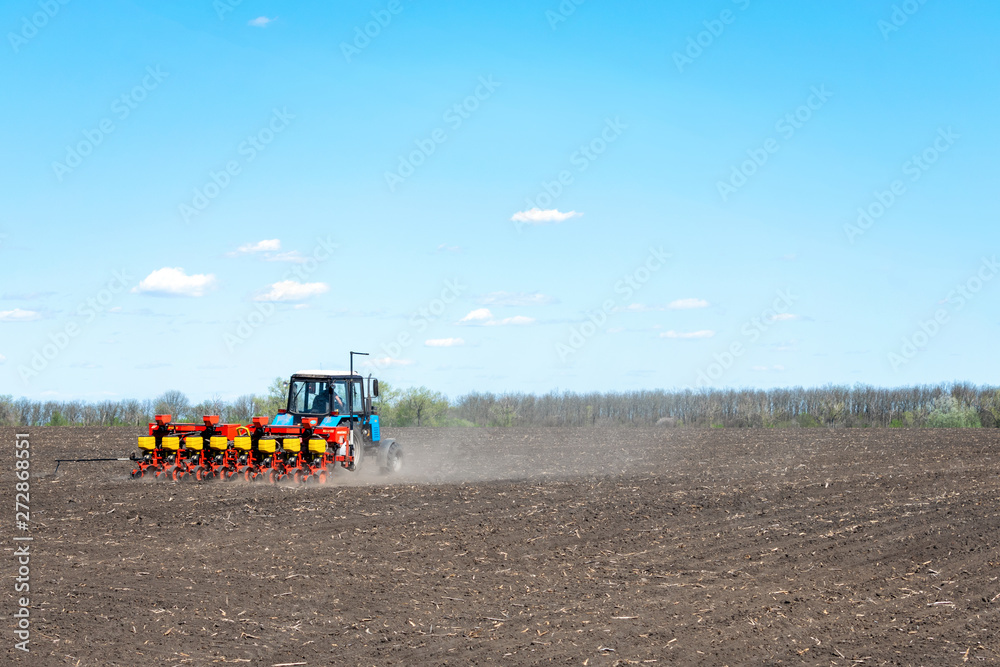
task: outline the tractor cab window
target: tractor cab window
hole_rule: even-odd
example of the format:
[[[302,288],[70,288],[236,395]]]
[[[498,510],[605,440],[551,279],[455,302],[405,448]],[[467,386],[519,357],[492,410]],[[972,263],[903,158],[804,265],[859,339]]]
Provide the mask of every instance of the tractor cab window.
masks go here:
[[[333,384],[333,404],[330,411],[335,410],[341,413],[347,413],[347,389],[345,381],[335,381]]]
[[[354,380],[351,384],[351,405],[353,413],[359,413],[363,412],[363,408],[361,386],[361,380]]]
[[[289,403],[289,411],[300,414],[307,414],[324,415],[329,413],[330,387],[327,381],[314,381],[296,380],[291,383]]]

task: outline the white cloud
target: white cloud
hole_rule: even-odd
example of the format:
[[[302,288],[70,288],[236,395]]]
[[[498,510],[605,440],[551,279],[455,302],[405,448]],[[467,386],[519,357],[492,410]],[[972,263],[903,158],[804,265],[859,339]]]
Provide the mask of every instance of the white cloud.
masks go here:
[[[485,325],[490,326],[519,325],[524,325],[533,324],[536,320],[534,318],[523,316],[514,316],[512,317],[506,318],[499,320],[491,320],[484,323]]]
[[[546,210],[542,210],[536,207],[525,211],[521,211],[514,214],[511,219],[512,221],[540,225],[552,222],[559,223],[575,217],[580,217],[584,214],[575,211],[561,212],[557,209]]]
[[[436,252],[447,252],[458,253],[462,252],[462,248],[459,246],[450,246],[446,244],[441,244],[436,247]]]
[[[668,304],[668,308],[677,310],[678,309],[690,309],[705,308],[711,305],[706,300],[694,298],[677,299]]]
[[[374,366],[381,369],[396,366],[408,366],[414,364],[413,360],[399,359],[387,356],[385,357],[376,358],[370,361],[365,361],[364,363],[370,366]]]
[[[702,330],[691,332],[679,332],[671,330],[660,334],[660,337],[672,339],[701,339],[714,337],[715,333],[713,330]]]
[[[442,339],[430,339],[425,341],[425,346],[432,347],[451,347],[464,345],[465,341],[461,338],[444,338]]]
[[[254,297],[254,301],[298,301],[325,293],[329,291],[329,286],[323,282],[311,283],[302,283],[292,280],[286,280],[272,284],[267,291]]]
[[[274,254],[268,253],[265,257],[266,261],[277,262],[287,262],[301,264],[306,262],[309,259],[298,251],[293,250]]]
[[[271,239],[269,240],[263,240],[256,243],[250,243],[242,245],[235,251],[227,254],[230,256],[263,252],[275,252],[281,249],[281,243],[279,239]]]
[[[473,310],[460,320],[460,322],[479,322],[493,319],[493,316],[490,310],[486,308],[482,308]]]
[[[276,19],[272,19],[265,16],[261,16],[256,18],[249,21],[248,25],[255,27],[266,27]]]
[[[179,296],[200,297],[215,284],[215,276],[211,274],[203,274],[187,275],[181,267],[165,267],[154,271],[130,291],[134,293],[140,293],[161,296]]]
[[[789,321],[799,319],[799,316],[794,314],[788,313],[777,313],[770,321]]]
[[[525,292],[514,293],[499,291],[485,295],[481,299],[481,303],[489,305],[504,306],[516,306],[547,305],[556,303],[556,299],[537,292],[533,293],[523,293]]]
[[[23,322],[41,319],[41,315],[38,311],[24,310],[16,307],[15,309],[7,311],[0,311],[0,321],[11,322]]]
[[[6,362],[6,358],[4,355],[0,354],[0,364],[2,364]]]
[[[654,307],[638,303],[634,303],[624,307],[615,307],[615,312],[651,312],[664,310],[662,307]]]
[[[460,320],[460,323],[476,324],[486,326],[519,325],[531,324],[535,322],[534,318],[523,316],[515,316],[498,320],[493,315],[489,309],[485,308],[481,308],[472,311]]]
[[[279,262],[287,262],[301,264],[307,262],[308,258],[297,250],[281,252],[281,243],[280,239],[261,240],[255,243],[249,243],[241,246],[235,251],[226,254],[229,257],[233,257],[250,254],[263,254],[264,261]]]

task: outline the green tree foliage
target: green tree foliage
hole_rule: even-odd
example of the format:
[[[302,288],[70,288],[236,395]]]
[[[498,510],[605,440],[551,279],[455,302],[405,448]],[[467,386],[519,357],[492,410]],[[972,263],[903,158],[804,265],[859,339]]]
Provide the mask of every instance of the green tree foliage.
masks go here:
[[[255,398],[255,408],[257,408],[257,416],[269,416],[272,420],[279,410],[287,408],[287,401],[289,386],[289,382],[286,378],[276,377],[268,388],[266,396]]]
[[[934,401],[933,407],[926,421],[926,425],[930,427],[947,428],[972,428],[981,426],[979,415],[977,410],[969,406],[963,405],[955,396],[942,396]]]
[[[381,424],[390,426],[394,424],[395,418],[396,407],[401,394],[399,390],[393,387],[387,382],[379,381],[379,396],[374,399],[373,403],[379,415]]]
[[[435,392],[425,387],[410,388],[402,392],[398,398],[394,407],[390,426],[436,426],[443,425],[446,419],[449,406],[448,400],[439,392]]]

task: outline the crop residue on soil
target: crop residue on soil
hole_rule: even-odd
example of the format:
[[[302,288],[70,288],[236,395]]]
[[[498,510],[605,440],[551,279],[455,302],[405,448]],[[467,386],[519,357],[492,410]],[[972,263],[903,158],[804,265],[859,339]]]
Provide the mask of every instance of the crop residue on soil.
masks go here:
[[[132,481],[125,463],[62,465],[58,477],[45,474],[32,479],[32,654],[5,647],[8,662],[25,664],[517,664],[997,664],[1000,578],[1000,434],[993,430],[854,430],[516,429],[396,429],[390,434],[406,445],[406,472],[396,478],[338,473],[326,487]],[[137,432],[123,429],[32,428],[33,472],[50,474],[56,458],[114,456],[130,452]],[[14,446],[0,449],[0,469],[10,481]],[[15,606],[12,578],[2,590],[6,609]],[[13,483],[0,486],[4,504],[13,508]],[[13,430],[1,428],[3,442],[13,443]]]

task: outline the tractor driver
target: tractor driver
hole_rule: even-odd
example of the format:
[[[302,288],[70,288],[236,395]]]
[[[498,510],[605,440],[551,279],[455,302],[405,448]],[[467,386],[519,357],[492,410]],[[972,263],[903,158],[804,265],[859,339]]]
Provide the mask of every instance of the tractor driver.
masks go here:
[[[336,382],[333,386],[333,409],[341,413],[347,413],[346,396],[346,390],[345,383],[341,382]]]
[[[329,410],[328,407],[329,400],[328,399],[328,391],[318,391],[312,403],[310,412],[313,414],[327,414]],[[325,382],[323,385],[319,385],[315,388],[318,390],[321,386],[325,388]]]

